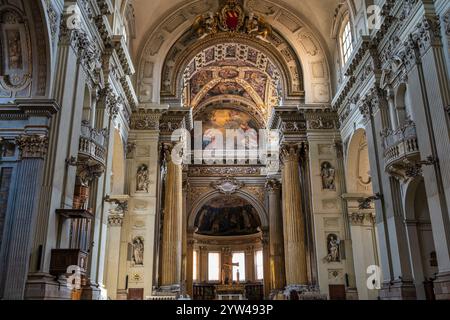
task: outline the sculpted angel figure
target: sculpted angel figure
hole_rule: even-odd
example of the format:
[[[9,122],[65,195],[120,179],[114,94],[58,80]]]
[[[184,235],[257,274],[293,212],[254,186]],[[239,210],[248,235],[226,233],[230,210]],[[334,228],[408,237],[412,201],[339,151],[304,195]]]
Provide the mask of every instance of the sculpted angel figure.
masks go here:
[[[212,12],[207,12],[206,16],[202,15],[199,15],[194,21],[192,28],[199,38],[199,39],[203,39],[204,38],[210,34],[218,32],[217,31],[217,27],[218,23],[217,18]]]
[[[247,22],[246,26],[247,32],[250,35],[254,35],[256,38],[266,42],[268,42],[268,38],[272,31],[271,26],[261,17],[257,17],[252,13],[250,13]]]

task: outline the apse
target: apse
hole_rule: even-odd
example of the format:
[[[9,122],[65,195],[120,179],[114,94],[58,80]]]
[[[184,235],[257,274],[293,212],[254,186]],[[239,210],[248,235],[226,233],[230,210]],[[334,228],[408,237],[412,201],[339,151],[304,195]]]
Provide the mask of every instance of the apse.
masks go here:
[[[260,232],[260,226],[261,224],[255,209],[248,201],[235,196],[221,196],[210,201],[202,207],[197,215],[195,222],[196,233],[201,235],[216,236],[236,236],[256,234]]]

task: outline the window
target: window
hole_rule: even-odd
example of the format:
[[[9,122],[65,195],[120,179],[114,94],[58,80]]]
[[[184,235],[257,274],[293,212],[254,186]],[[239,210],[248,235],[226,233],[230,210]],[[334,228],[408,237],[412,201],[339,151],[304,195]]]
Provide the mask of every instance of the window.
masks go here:
[[[219,281],[220,279],[220,253],[216,252],[212,252],[208,253],[208,280],[211,281]]]
[[[353,44],[350,21],[346,21],[345,25],[341,34],[341,42],[342,60],[342,64],[345,65],[349,59],[351,54],[353,50]]]
[[[238,271],[239,273],[239,281],[245,281],[245,253],[243,252],[236,252],[232,254],[232,263],[234,264],[238,264],[238,266],[233,265],[232,271],[232,275],[233,281],[238,281]]]
[[[195,281],[197,280],[198,272],[198,255],[196,250],[194,250],[193,253],[193,280]]]
[[[263,267],[263,251],[261,250],[257,251],[256,250],[255,258],[256,274],[256,278],[257,280],[261,280],[264,278]]]

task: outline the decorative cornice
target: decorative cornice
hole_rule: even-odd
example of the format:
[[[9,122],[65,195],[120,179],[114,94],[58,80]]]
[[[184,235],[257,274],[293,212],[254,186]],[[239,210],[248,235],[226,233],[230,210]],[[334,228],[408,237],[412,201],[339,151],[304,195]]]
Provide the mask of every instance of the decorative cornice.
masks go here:
[[[133,130],[160,130],[160,120],[162,116],[162,110],[158,109],[139,109],[132,113],[131,117],[130,128]]]
[[[245,185],[241,182],[234,178],[228,177],[227,177],[215,182],[211,182],[211,186],[222,193],[229,195],[234,193],[240,189]]]
[[[14,103],[4,104],[0,104],[0,119],[12,119],[16,118],[25,119],[32,117],[44,117],[49,118],[60,110],[60,106],[55,100],[37,99],[30,100],[26,99],[16,99]]]

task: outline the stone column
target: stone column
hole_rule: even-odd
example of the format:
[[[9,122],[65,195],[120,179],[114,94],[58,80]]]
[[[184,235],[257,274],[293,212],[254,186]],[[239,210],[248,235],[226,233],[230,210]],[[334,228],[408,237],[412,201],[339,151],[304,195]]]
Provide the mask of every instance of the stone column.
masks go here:
[[[271,285],[270,286],[271,281],[269,265],[270,261],[270,247],[269,234],[268,230],[263,230],[262,240],[263,250],[263,272],[264,282],[263,280],[264,288],[264,299],[268,299],[270,295]]]
[[[182,288],[181,292],[184,296],[187,292],[186,293],[186,289],[189,276],[192,280],[192,270],[190,275],[188,273],[188,260],[193,258],[188,256],[188,246],[187,241],[188,243],[187,224],[187,197],[189,190],[189,183],[185,175],[182,182],[182,247],[181,270],[181,280]]]
[[[283,222],[281,208],[281,185],[279,181],[275,179],[267,180],[266,186],[269,202],[269,262],[270,290],[280,290],[284,288],[286,284],[285,266],[284,259],[283,230]]]
[[[402,207],[399,181],[395,178],[385,174],[383,144],[381,137],[379,133],[389,126],[388,107],[385,92],[377,87],[373,87],[362,100],[360,110],[364,117],[369,153],[369,158],[372,175],[372,184],[374,194],[378,195],[375,202],[378,238],[382,268],[383,282],[380,292],[380,297],[385,300],[408,299],[416,299],[415,287],[413,283],[410,260],[404,223],[404,216]]]
[[[430,159],[429,165],[422,168],[427,196],[439,270],[434,284],[436,299],[450,299],[450,164],[448,157],[450,150],[450,139],[448,133],[450,129],[450,85],[443,53],[440,24],[432,5],[431,8],[425,7],[425,15],[421,23],[417,24],[406,50],[409,60],[405,61],[411,68],[408,74],[408,89],[411,93],[411,107],[416,126],[419,147],[422,159]]]
[[[348,205],[346,200],[341,197],[341,203],[343,215],[344,237],[345,261],[348,278],[348,283],[346,283],[346,300],[358,300],[358,295],[356,281],[353,246],[352,242],[351,233],[351,227],[349,219],[348,209]],[[338,176],[343,178],[338,180],[339,190],[341,190],[341,194],[346,194],[347,190],[345,180],[345,174],[344,155],[342,143],[340,141],[335,143],[334,147],[336,152],[337,164],[336,172]]]
[[[282,146],[281,155],[283,164],[282,175],[282,180],[283,188],[282,192],[283,210],[283,221],[284,243],[287,291],[294,290],[303,291],[308,283],[305,237],[304,217],[301,200],[301,192],[299,170],[299,146],[292,144]]]
[[[4,272],[8,275],[6,278],[3,298],[7,300],[16,300],[23,299],[25,287],[28,271],[31,247],[36,223],[38,196],[40,192],[40,187],[42,183],[44,159],[47,151],[48,143],[48,139],[47,135],[27,134],[17,138],[17,143],[20,153],[20,162],[18,166],[16,175],[17,185],[17,189],[15,193],[14,208],[13,212],[14,220],[12,226],[7,263]]]
[[[161,275],[161,290],[173,292],[179,291],[180,287],[181,264],[182,252],[182,166],[173,162],[171,152],[173,148],[169,145],[165,145],[165,152],[167,164],[165,203],[163,223],[162,248]]]
[[[204,282],[208,280],[208,248],[205,246],[200,246],[199,249],[199,260],[198,264],[199,270],[199,274],[198,278],[200,282]]]
[[[190,232],[187,237],[187,246],[186,253],[187,257],[186,262],[187,263],[186,268],[186,294],[190,296],[191,297],[193,297],[193,262],[194,264],[193,257],[195,240],[193,238],[193,232]],[[199,268],[198,258],[197,261],[197,273]],[[197,277],[198,279],[198,274]]]
[[[250,246],[246,247],[245,252],[245,262],[246,270],[243,270],[240,268],[239,272],[245,272],[245,280],[248,281],[253,282],[256,280],[255,267],[255,258],[254,260],[255,253],[254,246]]]
[[[115,202],[115,208],[111,210],[108,216],[107,248],[106,277],[106,286],[108,290],[108,297],[116,301],[117,295],[119,271],[120,258],[121,236],[122,227],[124,216],[126,212],[128,204],[128,200],[120,200],[116,198],[108,201]]]

